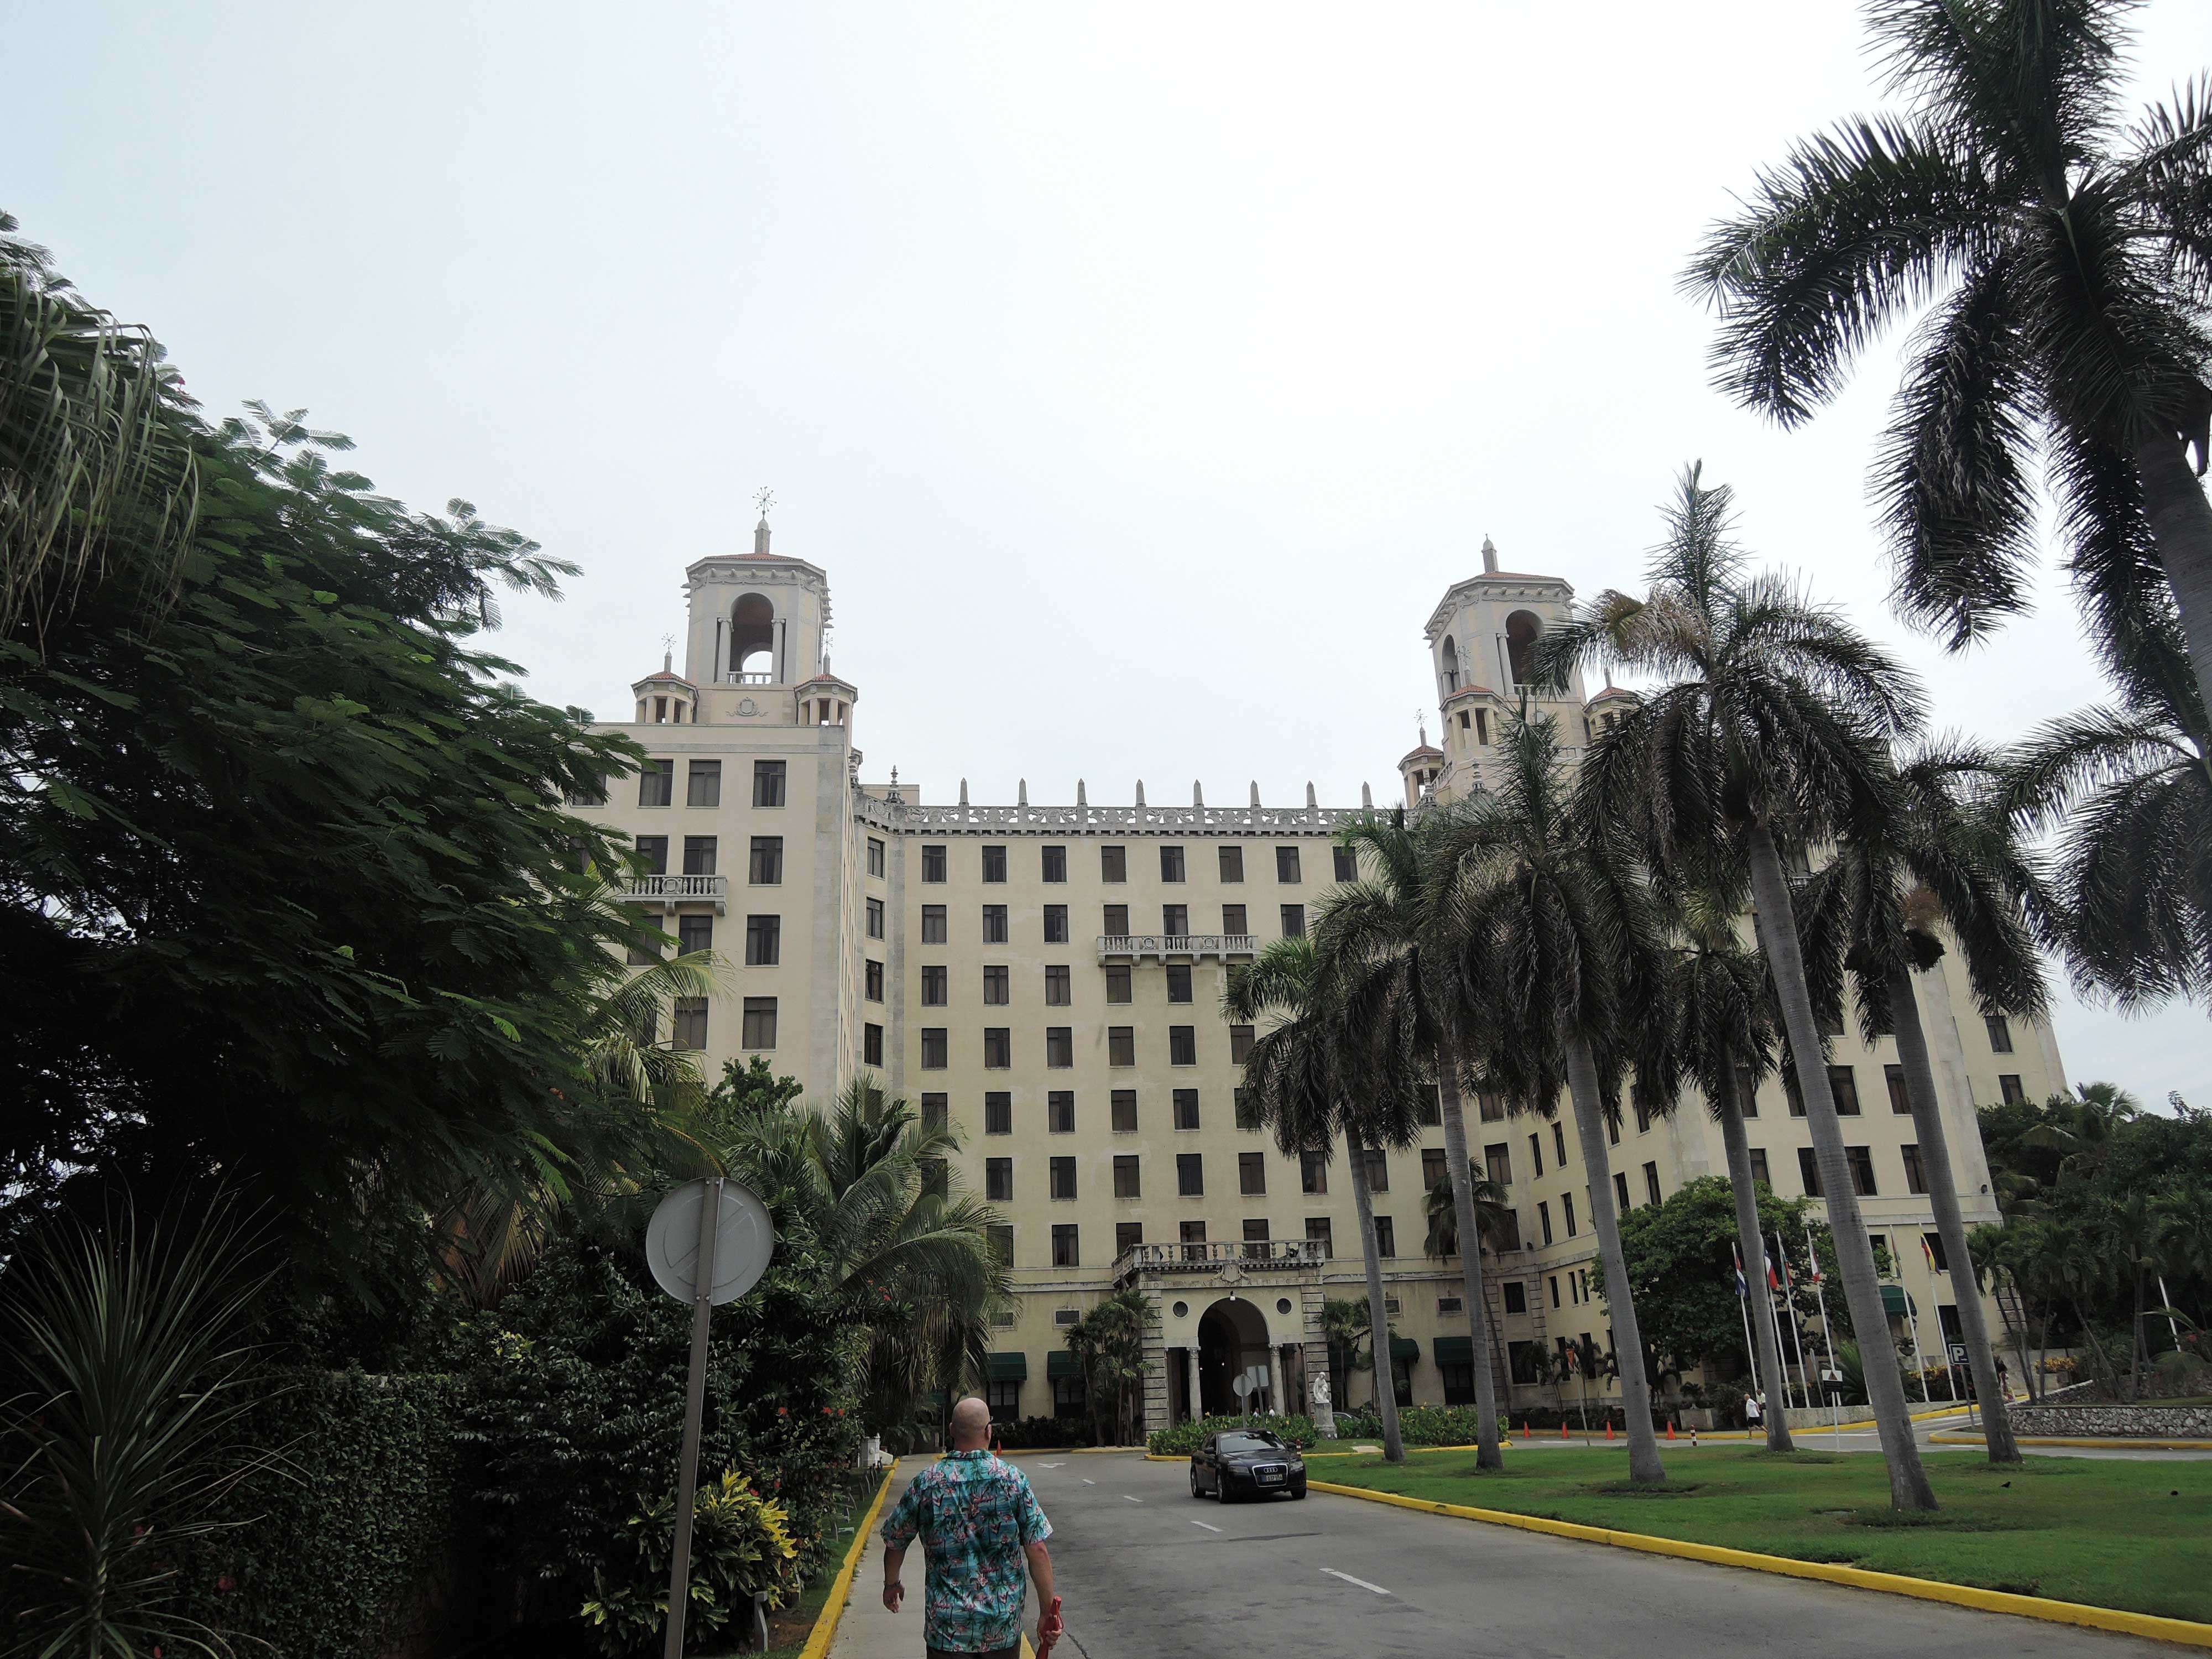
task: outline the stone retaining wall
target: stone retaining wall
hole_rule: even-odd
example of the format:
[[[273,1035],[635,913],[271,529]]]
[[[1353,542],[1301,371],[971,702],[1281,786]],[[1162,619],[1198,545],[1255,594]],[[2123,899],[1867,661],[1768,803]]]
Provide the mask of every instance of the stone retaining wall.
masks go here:
[[[2118,1437],[2164,1439],[2212,1439],[2212,1407],[2100,1405],[2031,1406],[2022,1404],[2012,1407],[2010,1422],[2016,1436],[2042,1437]]]

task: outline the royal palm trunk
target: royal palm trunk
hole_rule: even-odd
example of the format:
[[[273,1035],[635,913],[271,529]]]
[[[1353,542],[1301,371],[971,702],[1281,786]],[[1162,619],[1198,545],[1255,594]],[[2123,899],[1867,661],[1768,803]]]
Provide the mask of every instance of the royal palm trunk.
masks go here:
[[[1456,1046],[1448,1036],[1438,1042],[1437,1064],[1440,1103],[1460,1248],[1465,1308],[1468,1316],[1478,1424],[1478,1468],[1495,1469],[1504,1468],[1498,1428],[1498,1416],[1471,1166],[1464,1125]]]
[[[1345,1135],[1350,1153],[1351,1176],[1365,1273],[1375,1364],[1376,1405],[1382,1425],[1386,1461],[1402,1462],[1404,1453],[1395,1395],[1395,1372],[1389,1352],[1390,1336],[1370,1196],[1367,1184],[1363,1145],[1357,1133],[1347,1128]]]
[[[1726,1097],[1718,1103],[1726,1161],[1736,1216],[1738,1243],[1749,1301],[1749,1316],[1754,1334],[1756,1367],[1764,1385],[1765,1424],[1769,1450],[1781,1452],[1795,1449],[1786,1419],[1787,1395],[1781,1387],[1784,1362],[1771,1315],[1771,1297],[1763,1266],[1764,1245],[1747,1143],[1740,1103]]]
[[[2212,506],[2188,465],[2185,446],[2171,434],[2147,440],[2136,451],[2136,462],[2146,515],[2158,556],[2173,594],[2186,644],[2207,708],[2212,708]]]
[[[1887,988],[1895,1037],[1920,1150],[1920,1158],[1938,1231],[1952,1273],[1962,1335],[1983,1416],[1989,1460],[1993,1463],[2018,1464],[2021,1456],[2014,1442],[1975,1277],[1911,975],[1901,964],[1887,974]]]
[[[1825,1052],[1809,997],[1790,891],[1771,832],[1756,823],[1746,833],[1758,933],[1778,994],[1812,1139],[1850,1316],[1860,1347],[1866,1384],[1887,1468],[1895,1509],[1933,1510],[1939,1507],[1928,1481],[1913,1434],[1897,1357],[1881,1296],[1874,1255],[1859,1207],[1825,1065]]]
[[[1645,1353],[1622,1251],[1611,1179],[1602,1103],[1595,1064],[1587,1041],[1575,1036],[1567,1048],[1569,1088],[1588,1180],[1587,1190],[1593,1224],[1596,1231],[1626,1419],[1631,1480],[1638,1482],[1661,1482],[1666,1479],[1654,1428],[1644,1362]]]

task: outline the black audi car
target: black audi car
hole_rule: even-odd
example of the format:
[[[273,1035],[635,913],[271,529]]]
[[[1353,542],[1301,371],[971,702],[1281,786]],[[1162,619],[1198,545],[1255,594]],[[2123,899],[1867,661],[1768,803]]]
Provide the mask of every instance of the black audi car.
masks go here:
[[[1286,1492],[1293,1498],[1303,1498],[1307,1492],[1307,1471],[1299,1450],[1265,1429],[1224,1431],[1206,1437],[1190,1460],[1190,1480],[1193,1497],[1212,1496],[1223,1504],[1240,1496],[1267,1497]]]

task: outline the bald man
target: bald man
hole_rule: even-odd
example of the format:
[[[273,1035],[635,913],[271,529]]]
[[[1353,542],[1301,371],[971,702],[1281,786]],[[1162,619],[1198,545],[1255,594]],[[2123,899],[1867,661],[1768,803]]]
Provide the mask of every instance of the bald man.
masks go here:
[[[929,1659],[1018,1659],[1025,1577],[1035,1583],[1040,1611],[1037,1647],[1045,1650],[1057,1632],[1052,1565],[1045,1543],[1052,1530],[1024,1475],[988,1449],[991,1419],[987,1401],[973,1396],[960,1400],[950,1417],[953,1450],[913,1479],[881,1529],[885,1546],[884,1606],[896,1614],[905,1595],[899,1572],[906,1551],[918,1536],[926,1552],[925,1642]]]

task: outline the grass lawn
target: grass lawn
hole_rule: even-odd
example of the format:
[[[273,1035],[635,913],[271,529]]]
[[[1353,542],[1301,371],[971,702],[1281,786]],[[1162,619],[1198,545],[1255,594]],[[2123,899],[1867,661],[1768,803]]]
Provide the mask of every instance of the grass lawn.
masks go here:
[[[1512,1449],[1500,1474],[1479,1472],[1472,1452],[1419,1455],[1395,1468],[1378,1457],[1334,1460],[1315,1468],[1315,1478],[1449,1503],[2212,1623],[2212,1462],[2142,1462],[2029,1456],[2021,1468],[1999,1472],[1977,1455],[1933,1455],[1926,1465],[1943,1510],[1924,1522],[1901,1522],[1889,1508],[1887,1479],[1878,1454],[1709,1448],[1667,1451],[1668,1486],[1645,1493],[1627,1488],[1626,1449]]]

